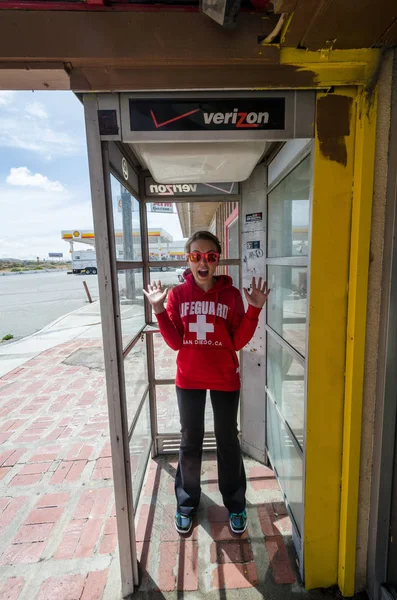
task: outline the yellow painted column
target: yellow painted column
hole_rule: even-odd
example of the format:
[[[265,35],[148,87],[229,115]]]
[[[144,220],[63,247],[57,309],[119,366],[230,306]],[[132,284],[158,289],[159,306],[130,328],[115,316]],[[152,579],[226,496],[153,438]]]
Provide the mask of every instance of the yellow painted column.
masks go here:
[[[306,452],[304,496],[305,513],[303,534],[305,586],[309,588],[330,586],[338,582],[338,572],[344,408],[348,293],[354,161],[356,109],[354,87],[340,87],[333,94],[318,93],[316,105],[316,130],[315,137],[311,240],[307,384],[306,430],[305,448]]]
[[[354,179],[351,236],[350,265],[346,351],[346,368],[344,420],[341,507],[338,584],[344,596],[354,595],[357,526],[362,420],[362,401],[363,393],[365,340],[368,284],[374,167],[376,127],[376,93],[370,98],[362,93],[357,95],[357,111],[354,168]]]

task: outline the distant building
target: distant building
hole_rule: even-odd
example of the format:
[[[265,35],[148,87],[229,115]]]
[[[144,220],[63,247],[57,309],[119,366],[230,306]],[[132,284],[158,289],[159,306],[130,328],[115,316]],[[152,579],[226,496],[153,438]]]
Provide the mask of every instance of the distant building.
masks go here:
[[[173,237],[168,232],[161,228],[153,228],[149,230],[149,255],[151,260],[183,260],[185,257],[185,240],[173,240]],[[77,229],[75,230],[66,230],[61,232],[61,238],[70,243],[70,252],[73,252],[74,243],[80,243],[95,247],[95,235],[93,230],[85,230]],[[133,238],[132,257],[135,260],[142,260],[140,231],[135,229],[132,234]],[[115,230],[117,258],[122,259],[124,255],[123,233],[122,230]]]

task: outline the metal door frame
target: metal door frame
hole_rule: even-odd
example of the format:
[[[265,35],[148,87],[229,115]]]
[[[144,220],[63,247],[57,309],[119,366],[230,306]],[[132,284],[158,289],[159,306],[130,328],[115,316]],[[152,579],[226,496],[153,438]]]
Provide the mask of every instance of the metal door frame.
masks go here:
[[[385,234],[382,282],[382,296],[379,329],[379,345],[378,370],[375,411],[373,461],[371,491],[371,502],[367,560],[367,583],[369,596],[373,600],[395,600],[387,587],[388,551],[389,542],[394,460],[394,448],[397,441],[397,379],[396,374],[397,348],[396,344],[397,334],[397,218],[397,87],[393,84],[391,94],[390,133],[388,156],[388,172],[386,194]],[[393,82],[397,82],[397,64],[394,60],[393,73]]]
[[[292,524],[292,532],[293,542],[298,556],[300,576],[304,582],[304,554],[303,550],[304,528],[305,484],[305,448],[306,426],[307,392],[307,366],[309,358],[308,347],[308,336],[310,301],[310,274],[311,248],[310,244],[312,225],[313,180],[314,168],[314,141],[312,138],[288,160],[280,172],[270,184],[267,176],[266,202],[265,206],[266,218],[266,252],[265,256],[266,272],[266,277],[268,281],[268,266],[304,266],[307,270],[307,303],[306,326],[306,349],[304,357],[280,335],[268,325],[267,307],[265,321],[266,343],[266,379],[267,377],[267,344],[269,336],[278,343],[292,355],[295,360],[304,367],[304,406],[303,439],[301,447],[294,433],[278,408],[272,393],[266,383],[265,392],[265,456],[270,463],[284,497],[284,501]],[[268,196],[284,179],[308,157],[310,158],[311,181],[309,199],[309,218],[308,229],[309,251],[307,257],[268,258]],[[278,474],[268,448],[267,439],[267,429],[268,423],[267,419],[269,398],[273,404],[279,418],[284,422],[290,438],[297,452],[301,455],[303,468],[302,475],[302,508],[303,508],[301,529],[300,533],[279,480]],[[277,155],[271,156],[267,164],[267,170]]]
[[[101,143],[97,116],[97,95],[84,95],[84,105],[88,156],[95,237],[101,242],[96,244],[98,276],[106,381],[113,474],[122,589],[122,594],[124,598],[132,594],[138,583],[138,571],[132,490],[132,483],[128,442],[128,428],[126,414],[125,389],[123,391],[124,375],[123,352],[118,297],[118,287],[114,236],[108,223],[112,221],[108,199],[111,192],[105,176],[105,161],[109,158],[103,154],[106,142]]]

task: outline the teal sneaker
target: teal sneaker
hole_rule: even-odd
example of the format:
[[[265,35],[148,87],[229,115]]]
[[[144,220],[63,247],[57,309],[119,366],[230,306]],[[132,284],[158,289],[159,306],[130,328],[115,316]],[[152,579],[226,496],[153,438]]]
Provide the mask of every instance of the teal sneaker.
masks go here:
[[[229,517],[229,521],[230,527],[233,532],[237,534],[242,534],[246,530],[247,526],[247,514],[245,508],[242,512],[238,513],[230,513]]]
[[[177,511],[175,517],[175,527],[178,532],[179,533],[183,534],[187,534],[190,530],[192,526],[192,518],[191,516],[183,515]]]

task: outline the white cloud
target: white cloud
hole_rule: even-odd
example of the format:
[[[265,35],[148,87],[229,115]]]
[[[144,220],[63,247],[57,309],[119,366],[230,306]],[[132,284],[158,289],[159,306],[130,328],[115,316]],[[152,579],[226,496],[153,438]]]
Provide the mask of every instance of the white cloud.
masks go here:
[[[44,105],[38,102],[34,102],[26,106],[26,111],[29,115],[40,118],[41,119],[47,119],[48,115],[45,109]]]
[[[10,91],[0,91],[0,106],[4,106],[10,103],[11,103],[12,100],[14,96],[14,92]]]
[[[16,167],[11,169],[6,181],[9,185],[26,187],[27,186],[41,189],[50,192],[65,192],[65,187],[58,181],[52,181],[46,176],[39,173],[34,174],[26,167]]]
[[[50,159],[57,156],[66,157],[72,155],[85,153],[83,133],[81,137],[73,136],[65,131],[53,126],[44,119],[32,114],[23,113],[19,111],[15,113],[8,110],[0,114],[0,147],[7,148],[12,148],[31,151]]]
[[[8,257],[29,259],[37,256],[44,257],[48,256],[48,252],[64,252],[64,257],[68,255],[69,245],[61,239],[61,231],[71,229],[93,229],[91,203],[88,188],[69,191],[62,194],[44,193],[42,189],[28,186],[24,188],[15,187],[3,184],[0,188],[0,213],[2,217],[0,221],[0,257]]]
[[[84,126],[83,107],[71,92],[28,92],[0,93],[0,256],[23,258],[45,257],[50,252],[62,252],[67,255],[70,246],[61,239],[61,229],[93,229]],[[48,167],[48,159],[52,159],[51,172]]]

